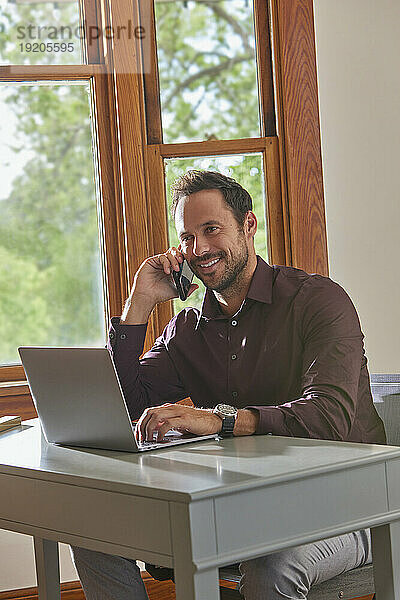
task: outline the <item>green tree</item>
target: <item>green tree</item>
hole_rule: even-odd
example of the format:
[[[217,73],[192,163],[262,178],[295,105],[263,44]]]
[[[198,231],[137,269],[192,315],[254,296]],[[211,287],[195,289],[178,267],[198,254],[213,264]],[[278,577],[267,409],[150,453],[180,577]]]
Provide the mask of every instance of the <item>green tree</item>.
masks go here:
[[[203,140],[210,136],[222,139],[253,137],[259,135],[259,120],[252,3],[241,0],[216,1],[212,0],[191,1],[185,2],[156,2],[157,39],[161,94],[165,141],[170,142],[190,140]]]
[[[45,85],[18,87],[7,98],[7,104],[12,105],[18,120],[19,145],[13,141],[13,150],[17,153],[28,148],[34,156],[25,164],[24,173],[15,179],[9,199],[1,201],[0,244],[11,255],[31,266],[41,277],[41,286],[35,288],[35,294],[25,294],[23,302],[28,305],[36,296],[41,299],[42,315],[35,316],[45,333],[45,343],[70,345],[90,343],[102,343],[104,336],[103,320],[100,316],[102,295],[98,276],[100,261],[94,185],[87,86]],[[10,322],[8,328],[21,329],[21,343],[37,343],[24,322]],[[25,285],[23,271],[18,269],[21,288]],[[2,278],[2,286],[10,287],[5,274]],[[0,312],[7,312],[2,301]]]
[[[1,358],[4,363],[16,361],[16,348],[20,345],[25,344],[27,339],[34,340],[35,344],[47,344],[47,331],[51,325],[50,317],[46,311],[46,304],[40,295],[41,288],[44,283],[44,276],[31,261],[18,258],[15,254],[0,246],[0,326],[3,333],[1,343]]]

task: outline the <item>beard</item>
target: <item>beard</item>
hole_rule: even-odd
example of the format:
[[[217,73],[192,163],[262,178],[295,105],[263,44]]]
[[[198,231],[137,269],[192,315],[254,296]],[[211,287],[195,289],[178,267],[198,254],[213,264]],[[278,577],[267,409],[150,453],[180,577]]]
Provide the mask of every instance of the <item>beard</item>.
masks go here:
[[[239,238],[239,246],[228,255],[226,252],[221,252],[217,255],[204,257],[202,260],[212,260],[216,258],[220,258],[225,261],[225,267],[224,271],[220,277],[214,281],[210,281],[210,277],[203,277],[194,266],[192,269],[198,278],[203,282],[207,289],[213,290],[220,293],[231,288],[233,292],[236,287],[240,287],[242,275],[248,263],[249,253],[245,240],[244,234],[240,231]]]

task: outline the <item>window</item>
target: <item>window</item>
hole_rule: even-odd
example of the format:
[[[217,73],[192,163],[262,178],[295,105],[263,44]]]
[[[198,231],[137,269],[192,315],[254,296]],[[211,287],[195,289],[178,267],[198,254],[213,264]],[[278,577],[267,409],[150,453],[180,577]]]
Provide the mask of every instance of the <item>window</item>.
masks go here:
[[[2,174],[0,193],[1,218],[0,263],[0,321],[4,334],[0,343],[0,368],[1,394],[26,392],[26,387],[16,385],[25,378],[18,361],[17,346],[27,344],[50,345],[103,345],[106,337],[106,325],[109,315],[119,311],[127,289],[127,276],[124,255],[121,190],[115,124],[116,115],[110,47],[113,39],[105,34],[112,13],[101,13],[95,2],[36,2],[18,1],[14,3],[6,2],[0,18],[0,85]]]
[[[313,36],[313,20],[311,0],[298,0],[290,6],[282,0],[87,0],[54,3],[18,0],[7,3],[0,17],[0,66],[1,100],[7,108],[0,118],[3,133],[13,120],[18,138],[7,140],[0,150],[14,166],[0,195],[5,235],[0,244],[7,265],[16,264],[21,284],[11,294],[17,305],[5,308],[0,319],[14,319],[17,306],[27,293],[33,295],[26,321],[32,334],[16,335],[16,328],[10,327],[13,340],[0,357],[1,395],[23,393],[23,369],[15,362],[15,346],[27,343],[48,343],[54,324],[54,343],[103,344],[109,316],[120,313],[137,268],[147,256],[165,251],[173,240],[173,232],[168,230],[168,189],[173,175],[192,165],[218,168],[230,173],[253,192],[259,225],[258,252],[273,263],[289,264],[324,273],[326,253],[320,161],[317,97],[312,78],[315,74]],[[149,347],[173,313],[172,302],[157,306],[150,320],[145,346]],[[16,186],[24,186],[32,204],[26,212],[16,210]],[[73,187],[70,194],[51,174],[63,171]],[[70,292],[65,308],[50,307],[58,312],[47,311],[45,304],[55,302]],[[56,285],[54,300],[46,291],[52,275],[66,286]],[[52,252],[52,232],[65,253]],[[49,198],[40,198],[44,183],[49,186]],[[48,28],[27,30],[27,21]],[[61,323],[71,323],[63,339]],[[73,50],[57,45],[63,42],[73,44]]]
[[[275,116],[267,2],[263,0],[212,0],[204,2],[174,0],[155,2],[155,10],[151,20],[154,29],[148,59],[152,67],[145,75],[144,82],[147,142],[146,155],[152,176],[149,187],[149,199],[159,235],[155,241],[154,252],[161,252],[176,242],[174,227],[169,215],[170,187],[172,180],[189,168],[217,169],[233,176],[252,193],[259,226],[256,242],[257,251],[266,259],[279,263],[286,263],[283,228],[282,203],[280,188],[279,147],[275,129]],[[157,317],[160,327],[172,316],[172,307],[166,303],[157,307]],[[191,304],[201,305],[202,288],[191,297]],[[179,310],[183,305],[178,301],[174,301],[174,309]]]
[[[100,345],[104,343],[105,331],[101,261],[91,145],[89,87],[87,83],[15,84],[0,87],[1,137],[2,168],[0,240],[0,288],[4,291],[0,296],[0,326],[3,333],[0,339],[0,364],[13,364],[19,361],[17,347],[21,345]]]

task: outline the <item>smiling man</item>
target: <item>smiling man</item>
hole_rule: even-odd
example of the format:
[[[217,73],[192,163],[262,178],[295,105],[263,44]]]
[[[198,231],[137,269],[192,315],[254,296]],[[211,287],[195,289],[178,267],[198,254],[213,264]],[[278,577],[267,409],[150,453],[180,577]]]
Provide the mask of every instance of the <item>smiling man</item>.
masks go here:
[[[344,290],[328,278],[283,266],[271,266],[255,253],[254,241],[257,225],[249,193],[232,179],[216,172],[188,171],[174,186],[172,209],[180,242],[179,246],[145,260],[136,273],[132,289],[121,318],[113,318],[108,341],[132,418],[139,418],[139,436],[151,440],[155,433],[160,441],[170,428],[200,434],[242,435],[267,434],[374,443],[385,443],[384,427],[373,406],[362,334],[355,309]],[[371,560],[369,531],[360,531],[241,563],[241,592],[247,600],[305,599],[311,586]],[[99,598],[145,600],[147,596],[135,561],[74,548],[75,562],[88,600]],[[141,358],[148,320],[155,305],[178,296],[171,274],[185,258],[206,289],[201,310],[185,308],[169,322],[152,348]],[[175,402],[190,395],[195,407],[184,406]],[[192,283],[189,295],[198,287]]]

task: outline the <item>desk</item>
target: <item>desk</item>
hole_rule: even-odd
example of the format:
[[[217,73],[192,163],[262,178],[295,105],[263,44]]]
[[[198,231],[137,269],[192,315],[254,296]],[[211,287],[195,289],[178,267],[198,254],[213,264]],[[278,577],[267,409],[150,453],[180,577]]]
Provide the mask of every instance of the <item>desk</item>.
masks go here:
[[[400,600],[400,448],[270,436],[253,436],[217,441],[212,440],[153,452],[133,454],[48,445],[42,437],[36,419],[0,435],[0,528],[32,535],[35,539],[40,599],[52,600],[59,597],[56,542],[63,542],[175,568],[177,600],[218,600],[218,567],[293,546],[365,527],[372,527],[377,600]]]

